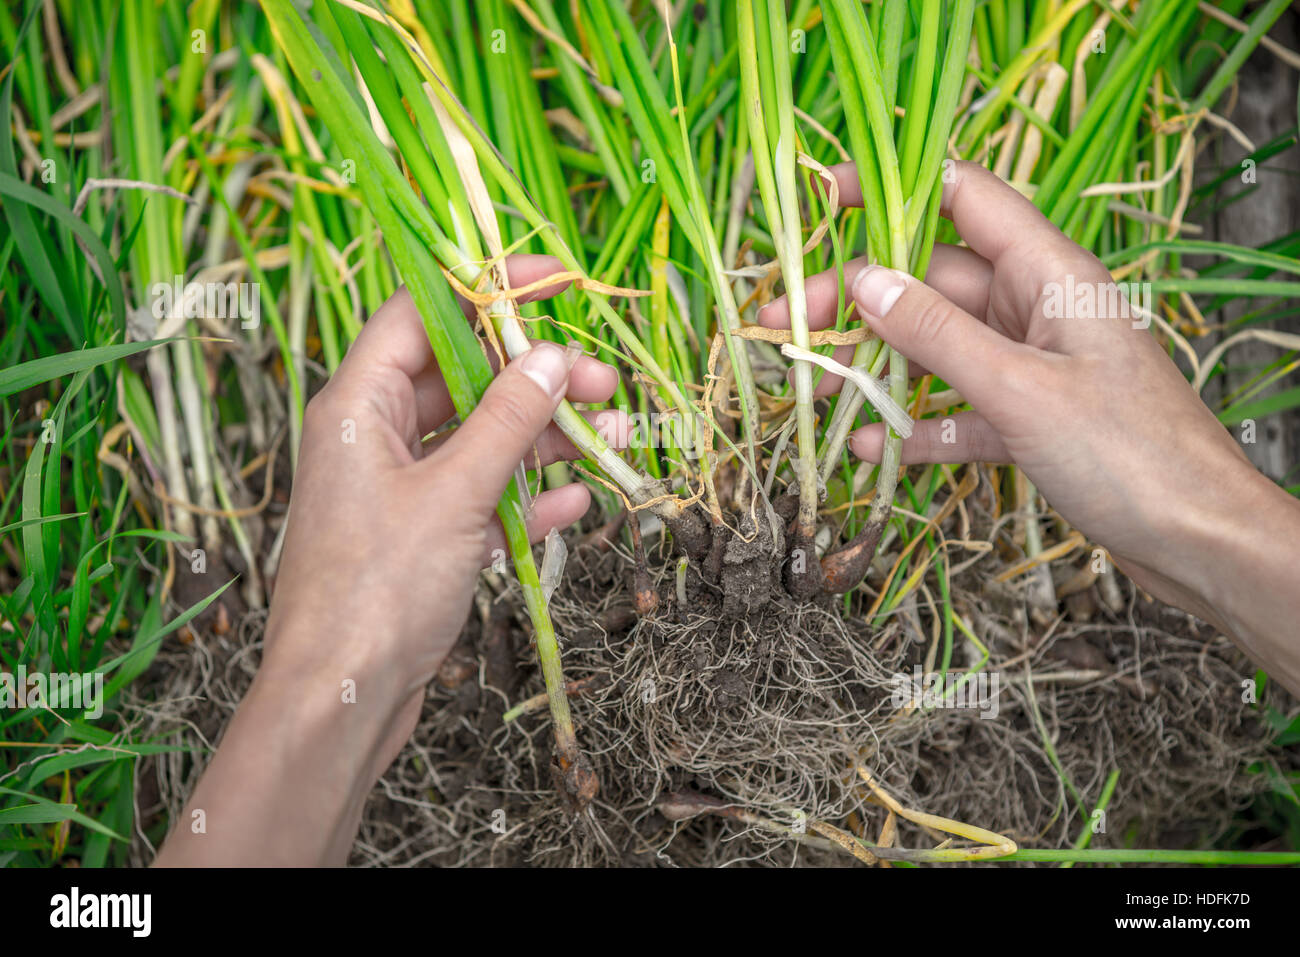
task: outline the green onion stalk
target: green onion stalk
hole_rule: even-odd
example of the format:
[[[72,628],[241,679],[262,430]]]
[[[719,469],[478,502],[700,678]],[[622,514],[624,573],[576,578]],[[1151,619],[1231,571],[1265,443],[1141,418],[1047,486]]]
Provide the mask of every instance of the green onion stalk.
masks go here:
[[[497,230],[483,196],[486,188],[480,170],[485,170],[542,241],[544,247],[570,271],[585,273],[581,263],[444,81],[445,70],[433,51],[424,49],[401,25],[378,11],[368,18],[341,4],[330,7],[346,38],[368,89],[434,214],[444,211],[441,225],[430,216],[422,217],[422,229],[437,259],[470,288],[479,284],[482,255],[472,224],[496,236]],[[627,464],[610,446],[603,436],[566,401],[559,406],[554,420],[564,434],[639,506],[647,505],[681,534],[690,535],[689,516],[676,496],[666,495],[664,487]],[[694,408],[651,351],[599,293],[589,291],[590,301],[623,345],[670,398],[685,422],[694,422]],[[513,306],[497,300],[490,311],[507,353],[514,358],[531,347]],[[453,156],[450,137],[472,149],[472,158]],[[478,186],[478,202],[473,205],[462,178],[469,176]],[[402,199],[425,210],[408,190]],[[381,62],[366,37],[381,49],[386,59]],[[460,175],[441,175],[439,170],[458,171]],[[407,112],[408,107],[419,123],[419,130]],[[500,286],[501,271],[494,276]]]
[[[797,188],[795,121],[789,59],[790,34],[783,5],[741,0],[739,7],[740,59],[742,106],[748,124],[755,174],[785,284],[793,345],[806,352],[810,347],[803,265],[803,242]],[[797,456],[794,460],[799,499],[793,546],[808,557],[812,552],[820,494],[816,463],[817,438],[813,404],[813,363],[805,359],[795,359],[794,373]],[[808,597],[820,591],[823,584],[807,574],[821,566],[807,560],[790,563],[792,592]]]
[[[897,43],[888,38],[905,12],[902,0],[884,3],[881,46],[861,5],[850,0],[827,0],[822,5],[846,123],[862,191],[871,261],[924,278],[933,245],[942,188],[941,173],[968,54],[975,0],[957,0],[949,5],[947,46],[936,83],[935,62],[943,0],[924,0],[921,6],[920,31],[911,71],[908,100],[897,147],[894,134],[895,98],[898,86]],[[833,591],[852,587],[862,575],[892,510],[901,459],[901,435],[891,425],[887,433],[868,520],[861,532],[827,569]],[[908,402],[907,358],[876,340],[867,340],[856,348],[852,365],[875,376],[883,366],[882,353],[888,356],[890,398],[901,407]],[[822,477],[835,467],[865,396],[847,380],[828,427],[822,454]]]
[[[652,165],[653,175],[668,199],[676,221],[702,261],[720,317],[720,324],[740,403],[742,430],[747,448],[744,475],[750,477],[757,475],[756,445],[760,439],[757,388],[744,342],[736,334],[741,328],[740,313],[720,252],[709,206],[692,154],[676,48],[670,25],[664,21],[676,103],[670,107],[633,20],[623,5],[591,0],[585,5],[602,39],[615,45],[608,57],[624,107]]]

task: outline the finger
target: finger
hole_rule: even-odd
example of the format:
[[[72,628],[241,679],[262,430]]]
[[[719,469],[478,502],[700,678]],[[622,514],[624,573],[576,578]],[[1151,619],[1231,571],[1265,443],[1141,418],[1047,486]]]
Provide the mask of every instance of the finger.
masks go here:
[[[385,302],[366,322],[333,376],[345,384],[384,381],[386,376],[396,372],[410,379],[415,389],[417,409],[417,426],[424,435],[450,418],[453,409],[420,315],[404,286]],[[519,254],[505,259],[511,286],[522,286],[562,270],[563,264],[555,257]],[[566,284],[556,284],[531,293],[523,302],[538,299],[561,292]],[[473,308],[463,299],[459,299],[466,316],[473,316]]]
[[[1035,260],[1053,250],[1076,253],[1080,250],[1027,198],[992,172],[976,162],[959,161],[944,165],[941,213],[952,221],[957,232],[970,248],[994,265],[1008,253],[1033,250]]]
[[[814,399],[819,399],[839,392],[844,381],[842,377],[814,366],[814,376],[820,373],[821,377],[817,379],[813,394]],[[843,365],[851,365],[855,346],[835,346],[832,355],[833,359]],[[795,370],[792,366],[786,373],[786,382],[794,387]]]
[[[427,435],[448,421],[455,411],[442,375],[436,364],[432,363],[412,380],[416,394],[418,429],[421,436]],[[572,366],[567,396],[570,401],[589,403],[604,403],[610,399],[617,387],[619,374],[616,368],[591,356],[581,355]],[[489,351],[489,360],[495,372],[500,366],[494,354]]]
[[[853,296],[867,323],[882,339],[909,359],[913,359],[954,387],[976,407],[995,402],[1003,385],[1024,368],[1039,361],[1039,351],[999,334],[927,286],[902,272],[877,266],[860,273],[853,287]]]
[[[818,381],[814,389],[814,398],[819,399],[837,393],[840,389],[844,381],[842,377],[826,371]],[[855,348],[851,346],[837,346],[832,353],[834,359],[843,365],[851,365]],[[794,369],[787,373],[787,378],[793,383]]]
[[[836,164],[828,168],[837,183],[839,195],[839,205],[843,207],[859,207],[863,206],[861,186],[856,167],[856,163],[850,161]],[[819,185],[822,180],[818,179]]]
[[[557,257],[537,254],[514,254],[506,257],[505,263],[507,280],[511,289],[522,288],[547,277],[565,271],[563,263]],[[568,280],[543,287],[518,298],[515,302],[522,303],[537,301],[550,298],[564,291],[569,285]],[[463,310],[470,321],[475,320],[476,314],[473,304],[464,298],[458,296]]]
[[[569,358],[564,350],[551,343],[541,343],[507,366],[488,387],[479,404],[438,453],[422,460],[417,467],[448,470],[459,479],[458,506],[480,512],[485,519],[493,510],[511,476],[545,430],[567,387],[569,376]]]
[[[613,409],[581,411],[582,417],[597,430],[611,448],[618,450],[626,448],[631,430],[630,416],[621,410]],[[536,446],[537,454],[543,466],[558,461],[571,461],[583,458],[587,454],[577,447],[553,422],[543,433]],[[530,467],[533,462],[526,462]]]
[[[535,543],[543,540],[552,528],[562,529],[580,520],[590,506],[591,498],[589,490],[580,483],[573,483],[542,492],[535,500],[533,509],[525,519],[530,542]],[[482,561],[484,567],[489,567],[502,560],[508,560],[508,550],[502,526],[498,518],[494,517],[487,528],[487,543]]]
[[[836,393],[840,391],[844,381],[842,377],[828,371],[822,371],[822,376],[814,388],[813,399],[820,399]],[[854,350],[854,346],[838,346],[832,354],[835,361],[847,366],[852,364]],[[912,361],[908,365],[907,372],[909,379],[917,379],[931,374],[931,372],[918,362]],[[794,379],[794,370],[790,369],[786,375],[787,380],[793,387]]]
[[[807,308],[807,320],[809,329],[814,331],[830,327],[835,324],[837,309],[840,304],[838,270],[830,269],[807,278],[804,285]],[[756,317],[759,324],[767,328],[788,329],[790,325],[788,298],[784,295],[762,306],[758,311]],[[850,289],[854,278],[868,263],[867,257],[859,257],[844,265],[844,289]]]
[[[1031,201],[980,164],[968,161],[945,163],[941,213],[952,221],[958,233],[969,246],[990,262],[995,262],[1010,249],[1062,244],[1074,245]],[[838,184],[840,206],[863,206],[861,187],[855,163],[845,162],[828,168]]]
[[[591,356],[580,353],[570,369],[570,379],[566,397],[571,401],[595,403],[603,403],[611,398],[618,385],[619,377],[618,370],[613,366]],[[499,361],[494,353],[489,358],[495,375],[499,370]],[[532,346],[548,340],[529,340]]]
[[[586,453],[577,448],[553,421],[538,438],[534,446],[522,459],[526,468],[533,468],[539,460],[542,467],[558,461],[574,461],[585,457]],[[611,448],[620,450],[626,447],[632,428],[630,417],[619,409],[586,410],[580,413],[604,438]],[[442,449],[455,433],[454,431],[436,437],[424,446],[425,458]]]
[[[813,394],[813,399],[821,399],[839,392],[844,382],[843,377],[825,370],[815,369],[814,374],[820,372],[821,376],[816,383]],[[852,366],[856,347],[849,345],[835,347],[832,353],[832,358],[841,365]],[[909,362],[907,371],[909,378],[918,378],[931,374],[925,367],[916,362]],[[794,384],[795,369],[791,368],[786,371],[786,380],[793,388]]]
[[[989,261],[969,248],[936,242],[924,283],[966,312],[979,319],[986,317],[988,312],[990,291],[993,279],[993,266]]]
[[[961,308],[977,317],[986,316],[993,273],[992,265],[972,250],[947,244],[935,244],[925,283]],[[834,325],[840,303],[838,270],[831,269],[817,274],[804,281],[809,329],[815,331]],[[768,328],[789,329],[789,312],[787,296],[782,296],[759,308],[757,315],[758,323]],[[850,291],[857,277],[870,263],[864,255],[851,261],[844,267],[844,289]]]
[[[570,371],[570,378],[566,396],[570,401],[589,403],[602,403],[608,401],[614,394],[619,382],[619,371],[613,366],[587,355],[580,355],[574,363]]]
[[[901,442],[902,464],[954,464],[970,462],[1009,463],[1010,457],[1000,436],[982,416],[973,411],[964,411],[942,418],[921,419],[914,423],[912,435]],[[886,429],[884,423],[874,423],[854,431],[849,437],[849,447],[854,454],[866,461],[877,463],[881,461]]]
[[[396,368],[412,379],[433,360],[432,349],[419,314],[407,290],[403,287],[378,309],[365,324],[340,366],[338,373],[351,372],[379,365]],[[522,286],[563,269],[559,260],[549,256],[519,255],[506,258],[511,284]],[[528,298],[535,299],[561,291],[564,285],[557,285],[536,293]],[[473,310],[464,299],[459,300],[468,317],[473,315]]]
[[[410,377],[420,371],[430,360],[432,351],[417,309],[407,289],[402,286],[368,318],[335,372],[335,378],[353,376],[375,367],[397,370]]]
[[[936,243],[925,283],[965,311],[977,317],[986,315],[993,267],[982,257],[967,248]],[[834,270],[827,270],[808,279],[805,285],[810,330],[826,328],[834,322],[839,298],[838,273]],[[771,328],[789,328],[788,301],[783,296],[760,308],[757,317],[759,324]],[[815,389],[814,396],[820,398],[838,391],[843,380],[838,376],[825,372]],[[850,291],[857,277],[868,265],[867,257],[860,257],[845,265],[845,288]],[[853,352],[852,348],[836,347],[834,358],[843,364],[850,364]],[[917,378],[931,373],[922,364],[914,363],[909,366],[909,377]]]
[[[821,371],[821,377],[814,386],[813,399],[820,399],[839,392],[844,382],[844,378],[826,370],[815,369],[814,373]],[[855,350],[855,346],[836,346],[832,354],[833,359],[843,365],[848,366],[852,364]],[[910,378],[918,378],[931,373],[918,363],[913,362],[908,364],[908,374]],[[786,380],[792,387],[794,384],[794,369],[790,368],[786,374]]]

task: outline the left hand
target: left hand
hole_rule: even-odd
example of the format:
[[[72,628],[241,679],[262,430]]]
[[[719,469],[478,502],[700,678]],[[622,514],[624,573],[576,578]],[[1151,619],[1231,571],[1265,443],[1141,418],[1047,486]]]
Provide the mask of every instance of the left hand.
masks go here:
[[[456,641],[468,614],[477,573],[506,542],[494,508],[521,460],[532,467],[534,447],[543,465],[580,454],[549,420],[563,397],[582,402],[605,402],[618,386],[616,369],[582,355],[571,368],[563,349],[544,342],[502,370],[463,426],[426,444],[421,441],[455,414],[419,315],[403,289],[370,318],[331,380],[308,404],[284,550],[267,627],[262,667],[188,807],[205,809],[207,832],[200,841],[181,820],[158,859],[158,863],[343,863],[355,833],[366,794],[415,729],[428,684]],[[527,522],[532,540],[579,520],[591,501],[585,486],[575,483],[541,493]],[[515,255],[508,260],[512,285],[521,286],[562,270],[557,259]]]
[[[408,702],[384,753],[391,762],[415,725],[424,689],[456,641],[467,617],[476,575],[506,543],[494,508],[521,461],[532,468],[534,446],[542,464],[581,456],[550,420],[563,395],[578,402],[604,402],[614,394],[618,373],[613,367],[582,355],[568,372],[563,349],[544,342],[502,371],[464,425],[424,446],[421,440],[456,414],[421,320],[408,294],[402,289],[371,317],[333,377],[308,405],[285,546],[268,627],[265,668],[303,668],[328,659],[333,667],[380,671]],[[527,522],[532,541],[578,520],[590,505],[590,494],[580,482],[542,492]],[[515,255],[508,262],[512,285],[521,286],[562,270],[558,259]],[[549,379],[545,390],[529,374]],[[562,289],[554,286],[541,294],[553,296]]]

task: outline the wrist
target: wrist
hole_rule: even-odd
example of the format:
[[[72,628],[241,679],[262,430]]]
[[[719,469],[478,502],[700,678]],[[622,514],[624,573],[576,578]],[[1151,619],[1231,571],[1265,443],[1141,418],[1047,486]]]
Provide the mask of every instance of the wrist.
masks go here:
[[[343,711],[344,705],[319,701],[319,696],[265,681],[259,673],[195,790],[155,862],[160,866],[315,866],[344,864],[356,833],[365,799],[378,773],[374,732]]]
[[[1210,622],[1239,644],[1245,653],[1295,692],[1300,681],[1300,625],[1296,621],[1295,568],[1300,561],[1300,503],[1243,459],[1236,460],[1226,476],[1211,489],[1202,489],[1197,501],[1182,508],[1176,549],[1167,563],[1179,586],[1194,597],[1182,606]]]
[[[250,689],[248,699],[256,704],[258,712],[286,722],[288,727],[308,741],[327,740],[345,732],[345,739],[361,745],[369,739],[382,739],[388,732],[400,706],[407,698],[401,683],[379,664],[360,657],[342,656],[333,653],[316,660],[278,650],[267,653]]]
[[[427,680],[418,680],[392,656],[380,652],[372,635],[332,633],[327,641],[317,640],[294,625],[284,629],[268,627],[264,658],[249,695],[277,719],[288,721],[304,742],[332,750],[364,779],[360,785],[368,790],[392,758],[392,742],[412,701],[422,699]],[[375,766],[367,771],[367,761]]]
[[[379,654],[366,636],[344,635],[304,616],[275,617],[267,627],[263,663],[193,795],[156,861],[161,866],[287,866],[340,865],[346,862],[368,794],[404,740],[422,699],[422,687],[401,674],[390,656]]]
[[[344,616],[344,622],[320,620],[306,610],[274,606],[264,636],[263,655],[255,688],[297,689],[297,693],[308,693],[319,700],[354,705],[371,723],[386,724],[395,716],[403,703],[427,684],[410,668],[403,668],[400,654],[391,646],[396,629],[368,618],[365,629],[351,625],[359,616]]]

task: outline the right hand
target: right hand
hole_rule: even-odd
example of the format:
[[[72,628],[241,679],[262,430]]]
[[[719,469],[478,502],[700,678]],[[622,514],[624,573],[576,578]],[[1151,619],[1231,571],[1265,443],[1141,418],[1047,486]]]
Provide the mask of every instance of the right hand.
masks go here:
[[[1059,513],[1090,538],[1102,544],[1143,589],[1241,636],[1252,631],[1240,621],[1220,579],[1251,518],[1275,512],[1295,523],[1300,505],[1257,472],[1127,303],[1092,318],[1054,318],[1048,311],[1050,283],[1106,293],[1113,279],[1100,261],[1065,236],[1018,192],[978,164],[959,162],[944,186],[942,209],[970,248],[936,244],[926,281],[858,259],[845,266],[845,281],[863,318],[882,339],[919,365],[911,374],[934,373],[958,391],[974,409],[952,415],[945,442],[945,418],[921,419],[902,447],[903,463],[1015,462]],[[809,328],[823,328],[834,322],[838,277],[832,270],[807,280]],[[880,423],[854,431],[849,447],[867,461],[879,462],[886,430]],[[843,202],[861,203],[856,173],[850,163],[834,168]],[[779,299],[758,314],[762,325],[788,327],[788,307]],[[826,375],[819,392],[835,389],[839,381]],[[1267,539],[1270,522],[1257,530]]]

